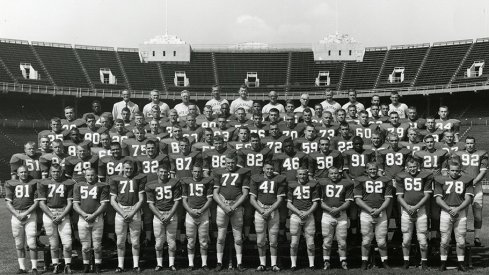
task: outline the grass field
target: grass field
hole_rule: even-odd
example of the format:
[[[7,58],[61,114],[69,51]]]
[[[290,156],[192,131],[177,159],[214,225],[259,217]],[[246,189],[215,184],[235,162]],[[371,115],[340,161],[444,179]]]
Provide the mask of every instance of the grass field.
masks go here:
[[[402,253],[399,247],[391,247],[389,250],[390,263],[393,268],[389,270],[374,268],[367,271],[361,271],[358,269],[359,265],[359,249],[353,249],[349,251],[349,265],[351,269],[347,271],[335,269],[325,272],[329,274],[420,274],[439,273],[436,268],[438,256],[433,256],[430,264],[436,266],[428,272],[424,272],[412,266],[409,270],[404,270],[400,268],[402,261]],[[10,223],[10,215],[5,206],[3,199],[0,203],[0,243],[0,274],[14,274],[18,268],[13,238],[11,234]],[[472,251],[473,267],[468,274],[489,274],[488,260],[489,260],[489,234],[482,234],[482,241],[488,248],[477,248]],[[254,268],[257,266],[257,252],[253,249],[248,249],[244,255],[244,265],[249,268],[245,273],[254,272]],[[148,260],[140,262],[144,274],[154,274],[155,261],[153,251],[149,252]],[[104,274],[115,274],[114,271],[117,261],[115,257],[104,258]],[[311,271],[307,269],[300,269],[293,274],[325,273],[321,270]],[[187,261],[185,254],[177,258],[177,266],[185,266]],[[81,259],[73,259],[74,269],[79,272],[81,268]],[[280,272],[285,274],[292,273],[284,268],[289,266],[287,257],[282,258],[284,271]],[[489,210],[484,210],[484,228],[489,227],[487,220],[489,217]],[[302,257],[298,261],[298,266],[305,266],[308,258]],[[448,259],[453,269],[456,261],[454,254]],[[215,261],[211,255],[208,263],[211,267],[215,266]],[[473,234],[469,232],[467,242],[472,243],[473,239]],[[288,249],[285,245],[278,253],[285,254]],[[126,268],[132,266],[129,255],[126,262]],[[457,270],[449,270],[443,274],[457,273]],[[215,248],[210,248],[209,255],[215,254]],[[190,272],[182,269],[176,272],[182,274]],[[484,200],[486,204],[489,203],[489,196],[485,196]],[[202,274],[205,272],[199,271],[192,271],[193,274]],[[224,271],[220,273],[229,274],[235,273],[232,271]],[[318,242],[315,246],[320,249],[322,243]],[[469,229],[473,228],[471,220],[469,223]],[[47,240],[43,237],[42,241],[46,244]],[[316,259],[319,264],[322,259]],[[332,261],[334,265],[335,260],[333,257]],[[43,266],[42,261],[38,266]],[[30,262],[28,261],[27,265],[30,266]],[[273,272],[264,272],[268,274]],[[41,252],[39,257],[42,258]],[[165,263],[167,266],[167,259]]]

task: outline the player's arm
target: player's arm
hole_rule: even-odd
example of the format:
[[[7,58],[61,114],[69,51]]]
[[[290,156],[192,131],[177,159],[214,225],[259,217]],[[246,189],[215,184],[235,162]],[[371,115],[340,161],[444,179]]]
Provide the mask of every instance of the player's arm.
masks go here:
[[[132,210],[128,216],[128,217],[132,218],[141,208],[145,200],[145,195],[144,190],[138,193],[138,202],[134,205],[134,209]]]
[[[249,192],[249,188],[248,183],[246,186],[243,182],[242,193],[242,194],[238,199],[231,207],[231,208],[233,211],[244,203],[248,196]],[[249,181],[249,173],[247,176]]]
[[[111,205],[117,213],[123,217],[126,217],[126,215],[122,208],[120,207],[118,202],[117,199],[117,193],[118,191],[117,186],[117,182],[112,179],[109,180],[110,190],[110,203]]]
[[[38,206],[39,206],[39,202],[38,200],[34,200],[34,203],[26,210],[20,213],[20,215],[24,216],[24,217],[30,214],[34,211],[35,211]],[[19,219],[22,220],[24,219]]]
[[[349,180],[353,180],[353,179],[349,173],[350,172],[349,168],[350,156],[347,155],[343,157],[343,170],[342,168],[343,173],[343,177]]]
[[[301,216],[301,211],[294,206],[292,202],[293,201],[288,200],[287,203],[287,208],[293,212],[295,214],[299,216]]]
[[[485,154],[481,156],[480,164],[479,173],[474,179],[473,181],[474,185],[478,183],[485,177],[487,171],[488,157],[486,152]]]
[[[380,152],[377,158],[375,158],[375,154],[372,158],[372,160],[376,161],[378,167],[378,172],[379,176],[381,176],[385,175],[385,161],[384,157],[387,155],[385,155],[381,153]]]
[[[177,210],[180,206],[181,201],[182,197],[182,188],[180,182],[179,182],[175,185],[175,189],[173,193],[173,197],[174,203],[167,217],[167,221],[169,221],[175,214]]]
[[[13,179],[13,180],[17,179],[17,169],[20,167],[21,163],[21,159],[16,155],[18,154],[14,154],[11,158],[10,161],[11,179]]]
[[[174,158],[170,158],[170,178],[175,178],[176,176],[176,159]]]
[[[307,216],[311,214],[317,209],[319,205],[321,200],[320,193],[320,189],[318,185],[314,186],[316,187],[313,187],[312,198],[313,205],[303,214],[306,216]]]
[[[220,187],[216,187],[215,185],[213,192],[213,198],[219,206],[220,207],[225,211],[227,211],[226,213],[232,210],[227,206],[222,200],[219,194]]]
[[[146,199],[147,199],[148,206],[152,213],[160,220],[162,220],[163,216],[155,205],[155,197],[154,190],[153,190],[147,186],[146,185],[146,189],[145,189],[147,197]]]
[[[253,178],[250,185],[250,204],[261,214],[262,214],[266,211],[258,204],[257,199],[257,195],[258,189],[257,187],[259,183],[257,183]]]

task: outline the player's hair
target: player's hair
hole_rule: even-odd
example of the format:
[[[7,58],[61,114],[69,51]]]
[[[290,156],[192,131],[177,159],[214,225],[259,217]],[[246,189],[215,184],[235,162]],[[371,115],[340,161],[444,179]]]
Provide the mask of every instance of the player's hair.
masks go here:
[[[247,92],[248,88],[246,85],[247,84],[242,84],[240,87],[240,91],[241,89],[245,89]]]
[[[243,107],[239,107],[238,109],[237,107],[236,113],[238,111],[242,111],[246,113],[246,111]]]
[[[138,111],[134,113],[134,117],[139,116],[140,117],[144,117],[144,114],[140,111]]]
[[[271,160],[267,160],[263,162],[263,167],[266,165],[270,165],[270,166],[274,167],[273,162]]]
[[[186,118],[186,119],[191,118],[192,118],[196,119],[197,115],[195,114],[188,114]]]
[[[271,108],[269,112],[269,113],[273,113],[271,112],[279,114],[281,112],[276,108]]]
[[[442,105],[438,108],[441,109],[442,108],[447,110],[448,112],[448,106],[446,105]]]
[[[257,104],[258,106],[262,107],[262,104],[260,102],[256,101],[255,102],[254,100],[253,105]]]
[[[330,139],[328,137],[324,136],[319,138],[319,142],[324,140],[325,141],[331,142],[330,141]]]
[[[414,106],[410,106],[409,105],[408,110],[412,110],[417,111],[417,108]]]
[[[146,147],[148,145],[152,145],[156,146],[157,144],[154,140],[150,139],[146,141]]]
[[[86,115],[86,118],[87,122],[89,118],[90,119],[96,120],[96,118],[94,114],[90,113]]]
[[[140,132],[138,133],[143,133],[145,134],[146,132],[144,128],[145,127],[139,126],[138,126],[133,129],[133,133]],[[173,127],[174,128],[177,126]]]
[[[224,114],[220,114],[217,118],[219,119],[223,118],[226,119],[227,122],[227,118]]]
[[[182,90],[180,94],[180,96],[184,96],[182,95],[186,94],[190,96],[190,94],[188,90]]]
[[[269,127],[273,125],[273,126],[277,126],[278,128],[279,124],[277,122],[273,122],[269,124]]]
[[[399,118],[399,114],[397,112],[393,111],[389,113],[389,117],[393,115],[398,116]]]
[[[121,148],[121,144],[118,142],[111,142],[110,145],[110,147],[117,146],[119,148]]]
[[[287,145],[291,144],[293,147],[293,140],[289,137],[287,138],[282,142],[283,146],[284,149]]]
[[[322,105],[323,104],[318,103],[314,105],[314,108],[319,107],[322,109],[324,109]]]
[[[364,114],[366,114],[368,118],[369,115],[367,111],[363,110],[360,110],[362,111],[358,112],[359,117],[360,116]]]
[[[344,127],[350,128],[350,126],[347,122],[343,122],[339,125],[341,129],[341,127]]]
[[[286,100],[285,104],[286,102],[286,105],[291,104],[295,106],[294,101],[291,99],[287,99],[289,100]]]
[[[57,163],[53,163],[50,168],[49,171],[52,171],[53,167],[55,169],[59,169],[60,171],[64,169],[62,167],[61,165]]]
[[[49,136],[47,135],[43,135],[39,138],[42,139],[48,139],[49,141]]]
[[[91,105],[98,104],[100,104],[101,106],[101,104],[100,100],[93,100],[91,103]]]
[[[455,132],[449,129],[448,129],[444,131],[443,132],[443,136],[446,136],[446,134],[453,134],[454,136]]]
[[[328,174],[333,170],[339,171],[339,168],[334,166],[331,166],[328,170]]]
[[[183,142],[187,144],[190,144],[190,142],[188,138],[186,137],[182,137],[179,142]]]
[[[226,160],[227,159],[231,159],[235,160],[237,159],[237,155],[236,152],[232,152],[225,155]]]
[[[77,132],[75,133],[80,134],[80,132],[78,128],[75,127],[70,130],[70,134],[73,132]]]
[[[74,110],[74,107],[72,106],[67,106],[63,109],[66,110],[70,109]]]
[[[205,133],[206,132],[210,132],[213,133],[213,132],[212,128],[208,127],[207,127],[203,129]]]
[[[393,134],[389,134],[387,137],[387,140],[391,140],[389,139],[394,138],[398,140],[399,142],[400,139],[398,135]]]
[[[429,139],[431,139],[435,140],[435,137],[433,135],[429,134],[428,134],[423,137],[423,141],[425,142]]]
[[[178,115],[178,114],[177,110],[173,109],[172,108],[169,112],[170,114],[174,114]]]
[[[215,142],[217,141],[224,142],[224,137],[221,135],[216,135],[213,137],[213,141]]]
[[[353,92],[356,96],[357,95],[357,91],[353,89],[349,89],[348,91],[348,95],[349,94]]]
[[[396,91],[392,91],[391,94],[391,96],[395,95],[399,95],[400,94]]]
[[[174,130],[175,129],[181,129],[182,131],[182,126],[181,126],[177,124],[177,125],[172,126],[171,129],[172,133]]]
[[[329,111],[323,111],[323,118],[324,116],[324,115],[328,114],[332,116],[330,117],[333,117],[333,113]]]
[[[346,110],[345,110],[341,108],[337,110],[336,111],[336,115],[338,115],[338,113],[342,112],[346,114]]]
[[[110,134],[108,130],[103,132],[100,134],[101,139],[103,137],[101,136],[106,136],[110,137]]]
[[[222,109],[223,105],[224,106],[229,108],[229,104],[226,102],[225,102],[220,105]]]
[[[124,121],[121,119],[116,119],[115,121],[116,125],[118,123],[122,123],[123,125]]]
[[[354,136],[352,140],[352,143],[361,143],[363,146],[364,142],[362,138],[358,136]]]
[[[378,166],[376,162],[374,161],[370,161],[372,162],[368,162],[366,165],[367,169],[370,167],[374,167],[378,169]]]
[[[296,170],[298,171],[302,171],[300,170],[305,171],[309,171],[308,167],[304,166],[306,165],[302,165]]]
[[[130,113],[131,112],[129,108],[128,107],[124,107],[121,111],[121,113],[125,112],[129,112]]]
[[[380,106],[383,107],[381,106],[389,107],[389,105],[385,103],[381,103]]]
[[[53,122],[60,122],[61,124],[61,119],[57,117],[52,117],[54,118],[51,118],[50,122],[52,123]]]
[[[431,120],[435,120],[435,117],[432,115],[430,115],[426,117],[426,120],[430,119]]]
[[[313,131],[316,132],[316,127],[313,125],[306,125],[305,129],[309,128],[313,128]]]
[[[263,113],[260,111],[255,110],[254,112],[253,110],[253,117],[258,116],[259,117],[263,117]]]
[[[411,128],[408,128],[407,132],[409,133],[411,131],[415,132],[417,136],[419,134],[418,130],[415,128],[409,127]]]
[[[191,168],[192,172],[194,168],[200,168],[202,172],[203,165],[202,167],[202,164],[199,162],[194,162],[196,163],[192,164]]]
[[[308,107],[306,108],[304,108],[303,113],[304,115],[304,113],[308,113],[312,115],[312,112],[310,108]]]
[[[408,157],[406,161],[406,167],[409,164],[417,164],[415,165],[420,166],[420,163],[416,158],[412,157]]]
[[[63,147],[64,147],[63,141],[60,139],[56,139],[52,141],[51,144],[53,145],[55,143]]]
[[[156,111],[161,112],[160,107],[157,105],[153,105],[151,108],[152,111]]]
[[[126,159],[123,163],[123,165],[128,164],[130,164],[133,168],[134,166],[134,161],[129,159]]]
[[[154,89],[150,91],[150,94],[155,92],[159,94],[161,92],[159,90],[155,89]],[[154,106],[156,106],[155,104]]]
[[[213,84],[215,85],[212,85],[211,89],[212,87],[212,89],[216,88],[220,88],[221,87],[217,84]]]
[[[355,105],[350,105],[346,108],[349,110],[350,109],[354,109],[356,112],[356,108],[357,109]]]
[[[238,134],[241,130],[245,130],[249,133],[250,133],[250,129],[246,126],[242,126],[238,128]]]
[[[460,161],[460,159],[456,159],[457,157],[459,158],[461,157],[458,156],[454,157],[450,157],[450,159],[448,161],[448,167],[452,166],[456,166],[460,168],[462,167],[462,165]]]
[[[210,105],[205,105],[203,109],[205,109],[203,110],[207,109],[212,111],[212,106]]]
[[[96,175],[97,175],[97,169],[93,168],[94,167],[90,167],[85,169],[84,170],[84,174],[86,174],[86,172],[91,171]]]
[[[250,140],[253,138],[257,139],[261,139],[258,133],[254,132],[252,133],[250,133]]]
[[[476,140],[474,136],[467,136],[465,139],[465,141],[469,140],[473,140],[475,144]]]
[[[31,146],[35,147],[36,145],[37,144],[33,141],[27,141],[24,145],[24,150],[27,146]]]
[[[326,89],[324,92],[325,94],[329,92],[333,93],[331,92],[334,92],[330,89]]]

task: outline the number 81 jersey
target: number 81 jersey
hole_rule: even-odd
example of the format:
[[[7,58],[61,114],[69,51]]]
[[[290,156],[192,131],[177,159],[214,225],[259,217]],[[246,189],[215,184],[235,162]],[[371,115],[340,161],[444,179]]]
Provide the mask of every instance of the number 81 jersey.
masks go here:
[[[435,186],[434,197],[440,196],[445,202],[448,206],[452,206],[456,207],[460,205],[465,199],[465,195],[468,194],[474,197],[473,178],[465,174],[460,177],[456,179],[454,179],[449,176],[441,176],[435,177]]]
[[[360,176],[354,180],[354,198],[361,198],[369,207],[374,208],[378,208],[382,205],[386,198],[393,198],[393,191],[392,180],[384,176],[373,178],[366,176]]]
[[[138,202],[139,198],[139,193],[144,193],[146,180],[146,177],[139,175],[133,178],[129,178],[117,175],[110,178],[109,182],[110,188],[110,192],[111,196],[115,196],[118,203],[124,206],[133,206]]]
[[[32,178],[29,182],[25,183],[18,180],[11,180],[7,181],[5,185],[6,191],[6,200],[11,202],[15,210],[25,210],[34,204],[34,200],[38,198],[34,197],[38,194],[36,193],[38,181]]]

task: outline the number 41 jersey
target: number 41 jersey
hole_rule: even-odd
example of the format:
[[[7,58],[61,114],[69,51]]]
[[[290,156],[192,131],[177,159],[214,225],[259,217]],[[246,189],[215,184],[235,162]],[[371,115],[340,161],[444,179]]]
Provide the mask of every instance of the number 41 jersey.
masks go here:
[[[274,204],[279,196],[285,197],[287,189],[287,184],[286,177],[282,175],[277,175],[269,179],[263,175],[259,174],[254,174],[251,179],[250,188],[250,194],[255,197],[260,202],[265,205],[270,205]]]

